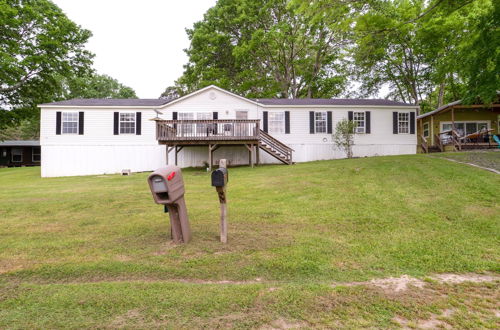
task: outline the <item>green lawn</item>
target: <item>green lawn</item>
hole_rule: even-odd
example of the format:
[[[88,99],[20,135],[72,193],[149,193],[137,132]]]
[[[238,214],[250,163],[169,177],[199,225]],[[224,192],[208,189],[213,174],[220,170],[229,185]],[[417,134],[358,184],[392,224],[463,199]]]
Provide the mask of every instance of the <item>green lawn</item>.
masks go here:
[[[413,326],[448,309],[455,311],[445,322],[456,327],[498,327],[498,283],[448,285],[432,282],[424,290],[413,288],[403,294],[392,293],[370,286],[332,286],[333,283],[360,281],[406,274],[421,278],[438,273],[498,273],[500,269],[500,207],[499,198],[500,176],[480,169],[422,155],[313,162],[293,165],[231,168],[228,192],[229,206],[229,244],[218,243],[219,204],[215,189],[210,186],[208,173],[198,170],[184,170],[186,198],[193,236],[191,244],[176,246],[170,243],[167,217],[161,206],[154,204],[146,182],[147,173],[124,176],[115,175],[40,179],[38,168],[0,169],[0,328],[163,327],[172,328],[257,327],[398,327],[394,317],[403,317]]]

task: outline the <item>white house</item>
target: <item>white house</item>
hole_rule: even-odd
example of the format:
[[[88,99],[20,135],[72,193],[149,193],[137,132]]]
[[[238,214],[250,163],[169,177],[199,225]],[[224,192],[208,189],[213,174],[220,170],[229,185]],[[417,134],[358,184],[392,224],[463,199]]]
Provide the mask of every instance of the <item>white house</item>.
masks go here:
[[[67,176],[112,173],[118,173],[125,169],[133,171],[149,171],[176,161],[180,167],[202,166],[222,158],[227,158],[232,165],[249,164],[249,157],[261,163],[302,162],[346,157],[343,153],[335,149],[332,140],[332,133],[338,121],[347,118],[355,121],[358,125],[353,152],[356,157],[383,155],[415,154],[417,144],[415,122],[416,106],[388,100],[368,99],[248,99],[214,86],[210,86],[171,101],[158,99],[76,99],[39,105],[41,109],[41,124],[40,141],[42,156],[42,177]]]

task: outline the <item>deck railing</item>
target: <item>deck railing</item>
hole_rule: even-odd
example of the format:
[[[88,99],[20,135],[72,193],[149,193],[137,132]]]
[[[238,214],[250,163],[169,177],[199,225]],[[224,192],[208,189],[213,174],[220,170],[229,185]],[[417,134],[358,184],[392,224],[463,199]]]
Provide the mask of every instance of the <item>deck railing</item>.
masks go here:
[[[226,120],[157,120],[156,123],[157,128],[156,132],[158,141],[194,141],[237,140],[258,140],[260,132],[260,120],[245,120],[230,119]]]

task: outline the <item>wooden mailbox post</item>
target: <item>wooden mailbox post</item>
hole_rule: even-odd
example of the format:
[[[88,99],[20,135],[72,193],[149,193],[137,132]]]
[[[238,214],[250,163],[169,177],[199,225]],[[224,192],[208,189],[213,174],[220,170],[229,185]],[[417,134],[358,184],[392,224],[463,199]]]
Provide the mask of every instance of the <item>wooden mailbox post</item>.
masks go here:
[[[184,196],[185,192],[181,169],[177,166],[169,165],[169,166],[156,170],[148,177],[148,181],[154,200],[158,204],[165,205],[165,211],[169,211],[172,238],[175,243],[188,243],[191,239],[191,232]]]
[[[211,175],[212,186],[216,187],[216,190],[218,194],[220,205],[221,214],[220,231],[220,239],[222,243],[227,243],[227,207],[226,188],[228,180],[227,162],[226,159],[221,159],[219,163],[219,168],[213,171]]]

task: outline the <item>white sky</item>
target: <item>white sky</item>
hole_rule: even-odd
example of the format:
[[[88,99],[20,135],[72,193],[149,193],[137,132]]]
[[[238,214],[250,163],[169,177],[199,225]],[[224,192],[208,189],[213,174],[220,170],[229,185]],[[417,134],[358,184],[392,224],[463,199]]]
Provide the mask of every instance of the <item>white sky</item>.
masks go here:
[[[189,46],[189,41],[185,32],[185,28],[191,28],[194,23],[202,19],[205,12],[216,3],[216,0],[80,0],[51,0],[60,7],[71,20],[92,32],[93,36],[87,44],[87,49],[95,53],[94,68],[100,73],[109,75],[125,85],[132,87],[139,98],[158,98],[167,86],[173,85],[174,81],[183,73],[183,66],[188,60],[183,50]]]

